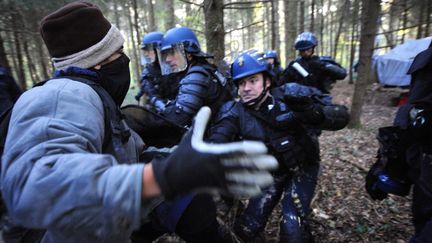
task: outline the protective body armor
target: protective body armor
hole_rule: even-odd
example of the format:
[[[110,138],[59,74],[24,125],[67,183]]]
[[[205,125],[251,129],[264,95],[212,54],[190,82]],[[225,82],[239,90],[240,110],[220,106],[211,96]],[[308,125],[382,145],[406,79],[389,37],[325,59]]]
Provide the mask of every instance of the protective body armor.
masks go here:
[[[179,125],[184,126],[190,125],[193,117],[202,106],[209,106],[211,109],[213,114],[216,114],[222,104],[231,99],[230,89],[226,80],[223,75],[219,74],[215,66],[207,63],[200,63],[192,64],[180,82],[179,91],[175,101],[168,105],[166,110],[162,113],[166,118]]]
[[[304,85],[311,86],[317,88],[324,93],[329,93],[332,84],[336,82],[336,80],[344,79],[347,75],[346,70],[333,60],[329,57],[323,57],[313,56],[310,58],[304,58],[300,57],[290,63],[284,71],[281,76],[281,80],[286,83],[293,82],[299,83]],[[302,76],[293,66],[294,63],[297,63],[306,70],[310,74],[306,77]]]

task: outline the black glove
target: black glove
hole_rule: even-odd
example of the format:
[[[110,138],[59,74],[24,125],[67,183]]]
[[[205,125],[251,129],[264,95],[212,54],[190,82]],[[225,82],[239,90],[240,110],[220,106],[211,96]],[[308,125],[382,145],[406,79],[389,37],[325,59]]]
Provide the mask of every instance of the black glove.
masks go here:
[[[325,62],[321,61],[319,57],[315,57],[317,58],[313,58],[309,61],[307,63],[310,67],[311,69],[316,70],[322,70],[324,69],[326,64]]]
[[[367,192],[371,197],[372,199],[377,200],[382,200],[386,198],[388,194],[388,193],[381,190],[377,187],[378,176],[383,170],[383,166],[380,160],[379,156],[378,159],[376,163],[372,166],[368,173],[366,177],[366,182],[365,187]]]
[[[266,154],[267,150],[263,143],[254,141],[246,141],[222,144],[208,144],[203,142],[203,137],[211,112],[208,107],[201,108],[196,117],[193,129],[187,132],[178,146],[169,157],[152,161],[154,174],[163,194],[167,199],[193,191],[200,190],[215,190],[236,196],[244,196],[248,197],[258,195],[263,187],[269,186],[274,180],[268,170],[277,168],[277,162],[274,157]]]
[[[298,96],[288,95],[284,95],[284,99],[289,108],[296,112],[302,112],[312,108],[313,104],[313,100],[311,97],[307,96]]]
[[[293,110],[298,120],[306,124],[315,125],[320,123],[325,119],[323,112],[322,105],[315,103],[313,98],[308,96],[298,96],[284,95],[284,99],[289,108]]]

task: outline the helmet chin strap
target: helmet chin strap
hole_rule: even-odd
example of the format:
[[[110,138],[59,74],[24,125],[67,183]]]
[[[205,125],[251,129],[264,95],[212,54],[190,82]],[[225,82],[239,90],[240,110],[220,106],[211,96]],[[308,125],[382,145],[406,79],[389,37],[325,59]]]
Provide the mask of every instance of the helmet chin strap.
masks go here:
[[[268,87],[266,87],[266,79],[263,79],[263,88],[264,86],[263,90],[259,96],[253,99],[246,102],[241,101],[244,105],[249,106],[254,106],[254,105],[259,103],[263,100],[262,99],[266,97],[266,94],[268,90]]]

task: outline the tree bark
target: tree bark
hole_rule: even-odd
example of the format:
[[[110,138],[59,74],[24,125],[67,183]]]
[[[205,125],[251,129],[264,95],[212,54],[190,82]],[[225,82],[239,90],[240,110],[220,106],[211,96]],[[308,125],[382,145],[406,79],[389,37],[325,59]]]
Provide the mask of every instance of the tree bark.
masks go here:
[[[316,3],[315,0],[312,0],[311,2],[311,6],[310,23],[310,28],[309,28],[312,33],[314,32],[315,22],[315,7]]]
[[[131,63],[135,70],[132,70],[132,73],[134,73],[136,84],[139,85],[140,81],[140,68],[138,52],[137,47],[137,41],[135,41],[135,37],[131,14],[130,7],[128,4],[126,7],[128,11],[127,16],[130,34],[129,33],[132,43],[132,58]]]
[[[334,43],[334,47],[332,55],[333,55],[333,58],[336,58],[338,47],[339,40],[345,20],[346,13],[348,13],[350,1],[349,0],[345,0],[345,1],[341,9],[341,13],[336,34]]]
[[[166,31],[174,27],[175,25],[174,5],[174,1],[172,0],[164,0],[165,5],[165,9],[167,16],[166,14],[165,29]]]
[[[305,30],[305,4],[304,0],[303,0],[301,1],[300,2],[300,13],[299,28],[299,32],[304,32]]]
[[[361,127],[361,122],[362,106],[363,106],[366,89],[368,83],[368,79],[370,75],[371,67],[371,60],[373,52],[374,46],[374,42],[377,31],[377,19],[379,15],[380,9],[380,4],[381,0],[362,0],[362,10],[360,46],[360,54],[358,74],[358,78],[355,85],[353,101],[351,108],[351,118],[348,126],[351,128]]]
[[[0,65],[6,68],[6,69],[10,71],[10,65],[8,61],[4,46],[3,39],[1,33],[0,34]]]
[[[426,23],[424,36],[429,36],[430,30],[430,22],[431,22],[430,18],[432,9],[431,10],[432,6],[432,0],[427,0],[426,20],[425,21]]]
[[[223,0],[204,0],[204,6],[205,28],[205,34],[207,46],[207,51],[213,54],[215,59],[215,63],[219,63],[223,59],[225,50],[224,39],[225,36],[223,12]]]
[[[150,32],[155,31],[157,30],[155,22],[154,8],[154,4],[153,4],[152,0],[148,0],[148,18],[149,22],[148,24],[148,28]]]
[[[120,19],[118,11],[118,1],[113,1],[114,13],[115,19],[115,23],[117,28],[121,28],[120,25]]]
[[[291,60],[295,59],[296,55],[295,48],[294,50],[293,46],[297,33],[297,12],[298,2],[295,0],[284,0],[285,23],[284,27],[285,33],[285,60],[286,66]]]
[[[423,37],[423,27],[424,21],[423,23],[424,16],[424,12],[423,10],[426,6],[426,2],[422,0],[421,0],[419,4],[418,3],[419,8],[418,25],[417,34],[416,38],[419,39]]]
[[[12,21],[14,28],[13,34],[15,47],[16,61],[17,61],[15,67],[17,73],[18,81],[19,84],[23,90],[27,89],[25,72],[24,71],[24,66],[22,50],[21,43],[21,39],[20,35],[17,30],[19,30],[22,24],[18,21],[22,19],[20,15],[16,12],[12,14]]]
[[[271,4],[272,12],[272,45],[271,49],[276,51],[279,55],[280,51],[280,44],[279,25],[279,12],[278,14],[279,6],[279,1],[277,0],[272,0]]]
[[[404,43],[405,41],[405,32],[407,25],[408,17],[407,0],[401,0],[403,1],[402,6],[402,27],[403,29],[402,34],[401,43]]]
[[[139,45],[140,41],[141,37],[142,39],[141,32],[139,26],[139,16],[138,11],[137,0],[131,0],[131,4],[133,9],[134,16],[134,20],[133,25],[135,30],[137,43],[134,43],[134,45]]]
[[[351,43],[350,56],[349,83],[352,84],[354,83],[353,76],[353,67],[354,63],[356,46],[357,38],[358,28],[357,24],[358,20],[359,4],[359,0],[354,0],[353,4],[352,19],[351,18],[352,23],[351,28],[352,28],[351,35]]]

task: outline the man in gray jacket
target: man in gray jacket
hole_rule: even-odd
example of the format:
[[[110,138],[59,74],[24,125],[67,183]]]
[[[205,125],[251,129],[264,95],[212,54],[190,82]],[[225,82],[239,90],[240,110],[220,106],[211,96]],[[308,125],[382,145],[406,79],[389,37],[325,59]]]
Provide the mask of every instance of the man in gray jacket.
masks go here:
[[[55,78],[24,93],[18,100],[13,109],[1,163],[1,192],[13,225],[20,226],[21,238],[33,242],[128,242],[132,232],[140,227],[161,197],[172,198],[193,191],[217,191],[235,195],[246,196],[256,195],[273,180],[268,171],[278,164],[273,157],[266,154],[266,147],[260,142],[247,142],[213,145],[204,143],[202,139],[210,113],[209,108],[203,108],[197,115],[193,129],[187,133],[178,146],[167,158],[155,159],[149,164],[137,163],[143,148],[143,142],[121,119],[118,108],[122,102],[129,87],[129,60],[122,50],[124,40],[119,30],[108,22],[96,6],[87,2],[73,2],[46,16],[41,22],[41,34],[52,58],[56,71]]]

